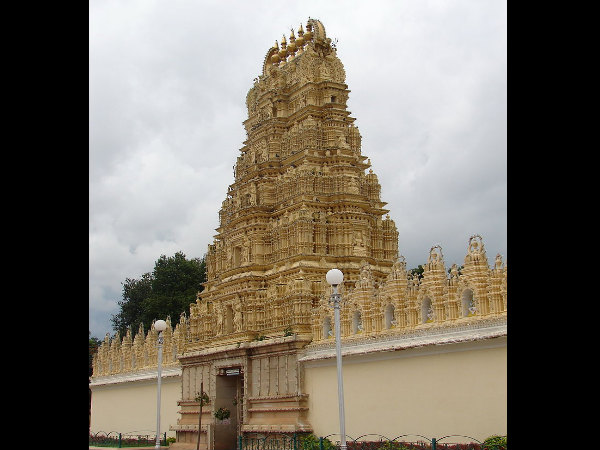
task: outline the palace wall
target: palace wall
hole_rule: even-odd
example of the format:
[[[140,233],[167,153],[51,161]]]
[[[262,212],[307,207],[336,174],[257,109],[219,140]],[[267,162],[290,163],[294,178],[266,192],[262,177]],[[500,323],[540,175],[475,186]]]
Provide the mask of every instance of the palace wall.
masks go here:
[[[363,434],[376,433],[392,439],[403,434],[419,434],[428,438],[459,434],[470,436],[481,441],[493,434],[507,435],[507,350],[505,336],[476,341],[460,342],[441,345],[432,344],[403,350],[371,352],[364,348],[363,353],[343,357],[343,377],[345,412],[345,427],[348,437],[357,438]],[[333,442],[339,439],[339,422],[336,363],[335,358],[320,360],[305,359],[305,386],[308,396],[309,420],[317,436],[335,435],[330,438]],[[447,442],[471,442],[466,438],[454,437]],[[417,436],[410,436],[405,440],[423,440]]]
[[[153,435],[156,429],[157,407],[157,368],[142,373],[115,375],[95,378],[90,385],[92,392],[91,422],[90,431],[94,433],[100,432],[107,433],[114,431],[124,434],[144,435],[148,434]],[[181,369],[176,367],[162,371],[161,384],[161,435],[166,432],[168,437],[175,437],[175,432],[170,430],[171,426],[177,423],[178,417],[177,401],[181,398]]]
[[[157,347],[158,335],[152,323],[146,334],[142,324],[134,338],[129,328],[122,340],[118,333],[112,338],[107,334],[93,358],[93,375],[90,381],[91,397],[91,410],[90,429],[92,433],[116,431],[124,434],[136,431],[146,431],[154,433],[156,428],[157,378]],[[185,318],[173,329],[170,318],[166,318],[167,327],[163,334],[163,352],[161,386],[161,430],[169,436],[175,436],[174,432],[169,430],[172,425],[176,424],[179,417],[177,403],[181,398],[181,366],[177,359],[177,354],[183,350],[185,344],[186,326]]]
[[[476,235],[469,239],[463,264],[446,270],[440,246],[432,246],[421,277],[408,271],[402,257],[397,258],[386,278],[375,281],[367,263],[363,266],[358,279],[345,280],[340,289],[342,294],[341,325],[347,434],[353,437],[368,433],[377,433],[392,438],[404,433],[438,437],[448,434],[463,434],[480,440],[492,434],[506,434],[506,406],[507,266],[497,254],[494,267],[490,269],[482,238]],[[190,320],[183,314],[174,330],[167,318],[163,370],[161,428],[171,436],[178,432],[178,447],[194,446],[197,438],[198,404],[195,400],[202,383],[212,402],[203,409],[202,442],[213,442],[217,427],[213,414],[219,406],[232,406],[217,395],[220,371],[239,366],[241,374],[239,414],[242,432],[255,434],[309,432],[322,436],[339,433],[332,309],[325,289],[312,306],[310,339],[294,333],[247,341],[247,334],[234,332],[213,347],[198,347],[190,330]],[[133,340],[129,331],[123,339],[106,337],[93,361],[91,432],[153,430],[156,418],[156,332],[153,324],[145,335],[142,326]]]

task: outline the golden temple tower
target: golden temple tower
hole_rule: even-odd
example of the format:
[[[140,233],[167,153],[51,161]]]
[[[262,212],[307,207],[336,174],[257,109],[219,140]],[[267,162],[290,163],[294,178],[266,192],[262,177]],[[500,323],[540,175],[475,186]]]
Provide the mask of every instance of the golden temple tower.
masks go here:
[[[302,388],[302,371],[297,360],[297,353],[312,340],[312,315],[320,300],[331,293],[324,276],[330,268],[340,268],[350,286],[360,279],[361,268],[368,263],[372,279],[385,280],[398,254],[398,232],[380,198],[380,186],[367,158],[361,152],[361,136],[347,108],[348,91],[344,68],[320,20],[308,19],[305,33],[303,27],[268,50],[260,74],[246,96],[248,117],[244,124],[247,136],[234,167],[234,182],[229,186],[219,214],[219,227],[206,256],[207,278],[204,289],[190,309],[188,340],[184,354],[179,357],[183,371],[182,417],[178,426],[178,442],[192,442],[197,437],[198,404],[195,400],[201,382],[213,401],[210,412],[236,399],[231,418],[238,428],[230,434],[244,433],[312,431],[306,419],[306,397]],[[229,440],[223,428],[210,428],[211,416],[206,416],[206,438],[219,450],[220,443]]]
[[[380,198],[380,185],[361,149],[361,136],[346,106],[349,92],[343,67],[320,21],[310,19],[304,32],[296,39],[292,30],[289,44],[283,38],[281,48],[276,45],[267,52],[262,72],[247,95],[248,118],[244,123],[248,135],[235,166],[235,180],[229,187],[219,215],[220,224],[213,244],[209,246],[206,260],[208,281],[191,314],[191,333],[197,348],[265,336],[283,336],[286,331],[309,336],[311,305],[322,294],[326,271],[335,267],[343,269],[347,280],[358,279],[361,264],[369,263],[375,278],[383,278],[389,271],[397,254],[397,231]]]

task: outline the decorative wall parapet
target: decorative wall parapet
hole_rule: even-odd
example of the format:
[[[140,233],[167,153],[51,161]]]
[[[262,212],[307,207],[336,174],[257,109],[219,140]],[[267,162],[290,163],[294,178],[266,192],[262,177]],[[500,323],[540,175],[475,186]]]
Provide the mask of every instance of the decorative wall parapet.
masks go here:
[[[113,375],[144,372],[157,369],[158,335],[153,323],[145,335],[142,323],[134,338],[130,329],[128,329],[122,340],[118,331],[112,339],[108,332],[93,358],[93,371],[92,380],[101,377]],[[180,366],[176,356],[184,351],[186,336],[188,329],[188,319],[183,312],[180,317],[180,321],[173,330],[170,317],[166,319],[167,327],[163,334],[164,341],[162,365],[167,369]]]
[[[422,278],[407,273],[405,259],[401,254],[395,261],[387,277],[376,279],[371,275],[370,266],[365,262],[361,269],[359,280],[346,279],[340,289],[343,301],[341,311],[341,338],[347,340],[360,339],[366,336],[374,337],[389,334],[401,334],[464,324],[501,317],[505,318],[507,314],[506,288],[507,268],[500,254],[496,255],[495,266],[490,269],[481,236],[475,235],[470,237],[464,263],[460,270],[454,263],[446,272],[441,246],[437,245],[431,248]],[[313,342],[334,340],[334,313],[328,302],[331,289],[327,285],[327,291],[320,296],[318,308],[313,309],[312,336]]]

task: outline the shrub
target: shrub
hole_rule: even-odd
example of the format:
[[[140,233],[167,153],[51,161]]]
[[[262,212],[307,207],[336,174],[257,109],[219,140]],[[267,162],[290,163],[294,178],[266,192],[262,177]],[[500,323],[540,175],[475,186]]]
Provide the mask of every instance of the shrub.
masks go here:
[[[492,435],[484,440],[483,445],[483,449],[488,450],[505,450],[507,447],[507,436]]]
[[[308,434],[300,437],[299,440],[299,447],[303,450],[320,450],[319,438],[312,434]],[[323,450],[335,450],[336,446],[327,438],[323,438]]]
[[[219,420],[224,420],[229,418],[230,416],[230,410],[226,408],[222,408],[221,406],[214,414],[214,416]]]
[[[410,450],[411,448],[403,443],[394,441],[387,441],[379,448],[382,450]]]

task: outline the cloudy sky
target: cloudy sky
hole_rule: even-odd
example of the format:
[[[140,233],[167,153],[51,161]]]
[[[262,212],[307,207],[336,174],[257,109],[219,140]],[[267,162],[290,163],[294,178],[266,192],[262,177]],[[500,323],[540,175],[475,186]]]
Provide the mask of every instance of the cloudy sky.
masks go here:
[[[409,269],[425,262],[431,245],[441,244],[446,265],[462,264],[470,235],[481,234],[491,265],[498,252],[507,258],[507,23],[506,0],[316,0],[289,1],[241,0],[99,0],[89,3],[89,330],[98,338],[111,331],[110,316],[118,311],[123,281],[151,271],[158,257],[183,251],[188,258],[203,256],[218,227],[218,212],[233,177],[232,169],[246,136],[242,123],[247,118],[245,98],[254,78],[260,74],[267,49],[310,17],[321,20],[329,37],[337,41],[338,55],[344,65],[350,93],[348,107],[362,136],[362,154],[369,157],[382,187],[381,196],[398,228],[400,253],[405,256]]]

